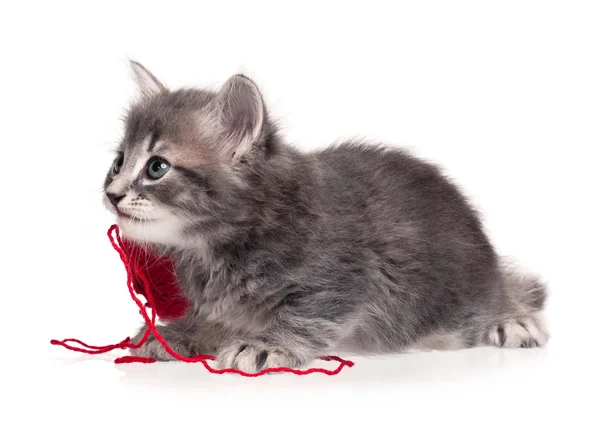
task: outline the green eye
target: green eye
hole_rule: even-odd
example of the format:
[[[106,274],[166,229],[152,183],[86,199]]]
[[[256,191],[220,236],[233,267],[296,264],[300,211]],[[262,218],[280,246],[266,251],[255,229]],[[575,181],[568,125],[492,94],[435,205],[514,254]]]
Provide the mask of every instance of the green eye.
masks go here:
[[[159,179],[165,175],[169,170],[171,166],[168,162],[161,158],[154,158],[150,160],[147,171],[148,178],[155,180]]]

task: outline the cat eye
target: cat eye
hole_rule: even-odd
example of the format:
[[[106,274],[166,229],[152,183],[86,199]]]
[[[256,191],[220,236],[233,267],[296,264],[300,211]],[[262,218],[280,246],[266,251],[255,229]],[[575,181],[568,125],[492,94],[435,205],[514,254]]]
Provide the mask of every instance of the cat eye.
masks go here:
[[[112,170],[113,174],[118,174],[124,161],[124,157],[122,154],[118,156],[113,163]]]
[[[171,166],[167,161],[161,158],[152,158],[149,162],[147,170],[147,174],[150,179],[157,180],[164,176],[169,170]]]

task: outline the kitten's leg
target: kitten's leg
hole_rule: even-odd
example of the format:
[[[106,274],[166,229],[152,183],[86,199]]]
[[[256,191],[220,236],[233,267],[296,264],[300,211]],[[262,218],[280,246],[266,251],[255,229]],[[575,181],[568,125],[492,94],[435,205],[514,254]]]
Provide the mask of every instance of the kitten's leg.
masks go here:
[[[190,358],[194,353],[192,350],[191,342],[183,335],[180,328],[174,324],[156,326],[159,333],[164,339],[172,350],[179,354]],[[176,359],[168,353],[152,333],[151,333],[146,342],[141,347],[130,351],[131,355],[141,357],[152,358],[161,361],[168,361]],[[137,335],[133,338],[133,342],[138,343],[142,338],[147,328],[144,324],[140,329]]]
[[[316,357],[311,353],[306,353],[304,350],[292,347],[281,347],[279,344],[260,339],[238,339],[227,344],[219,353],[217,359],[217,365],[221,368],[236,368],[243,371],[253,373],[266,368],[279,367],[285,367],[296,368],[300,367]]]
[[[192,357],[201,354],[215,354],[218,348],[227,336],[226,331],[216,325],[183,318],[178,320],[172,321],[165,325],[156,326],[157,330],[172,350],[181,355],[188,357]],[[147,341],[138,349],[131,349],[131,355],[152,358],[161,361],[169,361],[177,359],[168,353],[154,335],[150,334]],[[147,328],[144,325],[133,339],[134,342],[138,342],[143,336]]]
[[[544,346],[548,339],[548,335],[538,317],[534,316],[523,316],[509,319],[493,325],[489,330],[484,341],[488,344],[500,347],[516,348],[519,347],[523,348],[540,347]]]
[[[499,308],[503,310],[500,318],[496,318],[497,322],[487,325],[483,340],[485,344],[509,348],[521,347],[526,348],[544,346],[548,339],[548,334],[540,317],[541,312],[545,304],[547,293],[546,288],[535,275],[529,274],[519,267],[505,262],[502,270],[502,279],[504,283],[506,296],[505,301]]]
[[[540,320],[535,316],[515,316],[507,318],[501,322],[492,323],[491,328],[489,323],[476,323],[473,327],[462,330],[436,332],[422,337],[410,347],[417,350],[456,350],[481,345],[490,345],[509,348],[522,348],[541,347],[547,342],[548,336]]]
[[[282,367],[297,368],[304,366],[328,350],[339,336],[341,326],[322,320],[301,320],[297,319],[290,323],[277,323],[270,326],[267,331],[255,336],[244,338],[238,338],[228,342],[222,347],[217,356],[217,365],[221,368],[235,368],[248,372],[256,372],[266,368]]]
[[[441,350],[458,350],[467,347],[467,343],[462,332],[458,331],[442,331],[438,332],[432,333],[421,338],[411,346],[411,348],[424,351]]]

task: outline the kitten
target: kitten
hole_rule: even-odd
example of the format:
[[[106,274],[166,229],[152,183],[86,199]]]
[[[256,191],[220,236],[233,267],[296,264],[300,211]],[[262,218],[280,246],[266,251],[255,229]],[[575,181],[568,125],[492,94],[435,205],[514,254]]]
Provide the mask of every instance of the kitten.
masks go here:
[[[523,275],[503,263],[485,235],[480,220],[456,186],[449,182],[435,167],[400,150],[351,141],[306,154],[284,143],[267,113],[260,91],[250,79],[241,75],[232,76],[218,92],[196,89],[170,90],[139,63],[130,62],[141,95],[128,111],[124,136],[105,182],[105,205],[116,214],[123,236],[173,256],[183,291],[192,304],[186,315],[159,328],[160,332],[176,351],[185,355],[216,354],[220,367],[233,367],[252,372],[273,366],[302,367],[318,356],[335,352],[374,354],[399,352],[408,349],[452,349],[489,345],[501,347],[542,347],[548,336],[539,317],[546,298],[545,287],[533,276]],[[133,354],[165,360],[172,359],[153,337]]]

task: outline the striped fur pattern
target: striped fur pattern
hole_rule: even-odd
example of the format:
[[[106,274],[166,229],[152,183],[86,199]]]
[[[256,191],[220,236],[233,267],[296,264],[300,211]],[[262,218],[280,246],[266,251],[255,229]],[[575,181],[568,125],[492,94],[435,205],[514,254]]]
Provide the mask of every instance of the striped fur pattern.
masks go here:
[[[544,346],[548,336],[539,315],[545,304],[546,289],[538,279],[507,265],[498,255],[483,230],[479,217],[457,187],[436,167],[400,149],[349,140],[307,154],[287,145],[270,119],[257,84],[241,74],[233,76],[217,91],[190,88],[170,90],[139,63],[131,62],[140,94],[127,113],[125,133],[105,181],[106,206],[115,213],[124,236],[173,256],[181,285],[192,306],[184,317],[160,327],[162,333],[176,351],[188,355],[203,353],[217,354],[219,365],[254,371],[273,366],[302,367],[319,355],[343,351],[365,354],[394,353],[409,349],[455,349],[479,346],[518,347]],[[153,339],[134,354],[166,360],[170,358]],[[167,171],[157,179],[150,176],[155,169]]]

